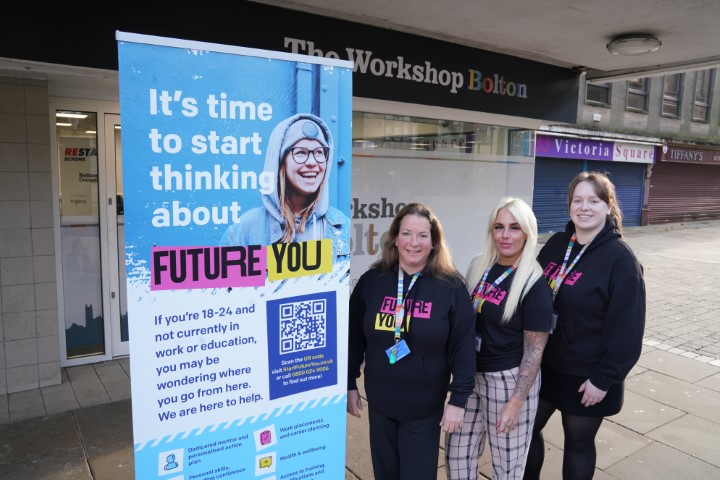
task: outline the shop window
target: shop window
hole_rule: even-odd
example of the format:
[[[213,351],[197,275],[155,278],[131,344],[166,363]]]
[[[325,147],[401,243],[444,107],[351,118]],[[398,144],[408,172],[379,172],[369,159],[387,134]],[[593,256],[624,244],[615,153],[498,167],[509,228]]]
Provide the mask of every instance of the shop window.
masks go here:
[[[711,98],[711,89],[714,82],[714,69],[696,71],[695,84],[695,92],[693,112],[693,120],[698,121],[708,121],[709,116],[708,116]]]
[[[586,91],[585,100],[587,104],[610,107],[611,103],[612,84],[609,82],[595,84],[588,82],[586,84]]]
[[[649,83],[647,78],[640,78],[627,81],[627,110],[632,111],[647,113]]]
[[[663,116],[678,117],[680,116],[682,83],[683,74],[679,73],[677,74],[663,75],[663,91],[662,110],[661,112]]]
[[[457,121],[443,120],[382,114],[353,112],[353,148],[378,149],[399,151],[428,152],[470,155],[481,154],[507,154],[513,140],[509,138],[508,129],[496,126]],[[520,151],[529,151],[526,146]]]

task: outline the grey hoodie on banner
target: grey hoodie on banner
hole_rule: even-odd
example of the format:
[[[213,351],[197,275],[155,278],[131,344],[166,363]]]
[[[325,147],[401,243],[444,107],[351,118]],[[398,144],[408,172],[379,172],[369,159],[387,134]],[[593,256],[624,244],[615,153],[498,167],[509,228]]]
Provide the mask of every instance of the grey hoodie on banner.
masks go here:
[[[319,141],[322,145],[327,146],[329,151],[318,203],[315,209],[308,218],[302,232],[297,231],[293,241],[298,242],[328,238],[333,240],[333,262],[350,260],[350,222],[348,217],[336,208],[329,205],[328,183],[333,162],[334,146],[330,131],[323,119],[311,114],[302,113],[291,116],[279,123],[272,132],[268,143],[265,161],[264,171],[278,173],[281,160],[288,148],[304,138],[308,138]],[[281,201],[278,196],[279,189],[275,188],[271,193],[261,195],[263,206],[257,207],[248,211],[240,217],[239,222],[230,226],[221,238],[220,245],[268,245],[279,242],[283,234],[285,220],[281,213]]]

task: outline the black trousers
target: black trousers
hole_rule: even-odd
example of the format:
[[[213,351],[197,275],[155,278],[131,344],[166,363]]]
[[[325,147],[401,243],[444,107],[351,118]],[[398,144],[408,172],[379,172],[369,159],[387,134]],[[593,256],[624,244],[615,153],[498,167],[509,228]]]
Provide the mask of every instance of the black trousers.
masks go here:
[[[370,446],[375,480],[436,480],[438,471],[438,463],[440,436],[441,430],[439,424],[444,413],[441,409],[437,414],[417,420],[399,420],[378,415],[369,405],[368,412],[369,424]]]

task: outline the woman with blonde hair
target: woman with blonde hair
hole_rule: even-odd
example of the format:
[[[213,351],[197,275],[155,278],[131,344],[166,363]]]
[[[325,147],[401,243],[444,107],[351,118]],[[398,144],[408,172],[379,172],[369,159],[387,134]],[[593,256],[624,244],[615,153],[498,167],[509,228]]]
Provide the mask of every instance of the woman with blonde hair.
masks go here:
[[[536,259],[537,235],[537,221],[530,207],[520,198],[504,197],[496,206],[490,216],[483,253],[476,256],[470,264],[466,280],[476,314],[476,366],[475,387],[467,402],[462,430],[446,434],[446,469],[448,480],[478,479],[478,460],[484,449],[485,437],[488,437],[492,459],[493,479],[522,479],[537,407],[540,383],[539,372],[543,351],[550,331],[553,316],[551,291],[542,275],[542,271]]]

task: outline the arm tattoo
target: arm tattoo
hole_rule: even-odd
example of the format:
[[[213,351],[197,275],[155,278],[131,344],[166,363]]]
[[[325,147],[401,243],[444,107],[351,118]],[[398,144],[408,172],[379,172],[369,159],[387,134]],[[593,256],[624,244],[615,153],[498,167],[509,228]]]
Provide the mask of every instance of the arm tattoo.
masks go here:
[[[513,395],[524,401],[529,393],[530,389],[536,378],[539,370],[543,352],[549,336],[549,332],[544,332],[524,331],[523,347],[524,351],[519,370],[518,378]]]

